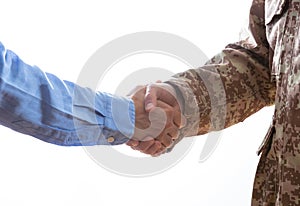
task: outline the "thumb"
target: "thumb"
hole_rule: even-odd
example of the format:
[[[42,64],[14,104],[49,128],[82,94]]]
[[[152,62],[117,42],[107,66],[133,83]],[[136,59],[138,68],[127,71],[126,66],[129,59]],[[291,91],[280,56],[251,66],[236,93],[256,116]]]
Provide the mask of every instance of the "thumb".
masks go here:
[[[148,112],[153,109],[153,108],[157,106],[158,91],[156,89],[153,85],[154,84],[148,84],[146,87],[146,89],[144,101],[145,110]]]

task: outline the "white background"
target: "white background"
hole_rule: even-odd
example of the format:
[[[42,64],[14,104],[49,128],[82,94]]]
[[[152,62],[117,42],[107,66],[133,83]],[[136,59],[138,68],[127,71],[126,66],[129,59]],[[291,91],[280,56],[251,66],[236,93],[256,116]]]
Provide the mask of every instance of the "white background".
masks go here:
[[[198,137],[192,149],[180,163],[165,172],[151,177],[131,178],[117,175],[107,171],[93,162],[80,147],[65,148],[42,142],[31,137],[16,133],[4,127],[0,127],[0,205],[8,206],[13,205],[39,206],[116,205],[146,206],[155,205],[186,205],[190,206],[203,205],[213,206],[228,205],[233,206],[250,205],[253,180],[258,160],[256,151],[268,127],[272,114],[273,106],[262,110],[245,121],[225,130],[221,141],[214,154],[204,163],[197,162],[206,136]],[[238,40],[241,28],[245,26],[251,0],[225,0],[195,1],[155,0],[149,1],[133,0],[125,1],[119,0],[101,1],[83,0],[64,1],[60,0],[42,1],[0,0],[0,41],[9,49],[14,51],[27,63],[36,65],[45,71],[55,74],[63,79],[76,81],[80,70],[87,60],[99,47],[112,40],[126,34],[141,31],[163,31],[178,35],[192,42],[200,48],[210,57],[218,52],[227,44]]]

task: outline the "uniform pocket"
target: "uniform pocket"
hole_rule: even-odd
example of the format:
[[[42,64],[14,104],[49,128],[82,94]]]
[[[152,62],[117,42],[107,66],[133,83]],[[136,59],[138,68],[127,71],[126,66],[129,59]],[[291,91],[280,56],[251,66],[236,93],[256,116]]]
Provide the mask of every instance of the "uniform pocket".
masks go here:
[[[267,133],[264,138],[263,141],[259,147],[257,153],[258,156],[259,154],[260,156],[261,152],[265,152],[266,150],[270,148],[270,145],[272,141],[272,139],[275,133],[275,123],[273,119],[272,123],[269,128]]]

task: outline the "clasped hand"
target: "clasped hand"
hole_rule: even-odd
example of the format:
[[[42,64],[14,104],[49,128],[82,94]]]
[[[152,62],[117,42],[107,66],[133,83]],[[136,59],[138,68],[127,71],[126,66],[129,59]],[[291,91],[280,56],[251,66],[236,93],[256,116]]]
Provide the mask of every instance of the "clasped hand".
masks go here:
[[[168,84],[159,82],[154,84],[150,84],[146,86],[138,86],[131,92],[130,96],[134,103],[135,107],[135,129],[133,137],[127,143],[132,149],[140,151],[140,152],[154,156],[158,156],[166,152],[167,149],[173,146],[174,142],[178,137],[180,128],[184,126],[184,121],[176,95],[174,88]]]

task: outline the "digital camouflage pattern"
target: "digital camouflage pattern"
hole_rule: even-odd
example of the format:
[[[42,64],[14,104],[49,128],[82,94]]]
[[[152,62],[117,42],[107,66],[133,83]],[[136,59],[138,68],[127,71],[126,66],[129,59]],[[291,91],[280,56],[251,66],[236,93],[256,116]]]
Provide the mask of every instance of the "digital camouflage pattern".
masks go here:
[[[213,130],[220,130],[242,121],[249,116],[266,106],[275,104],[275,111],[272,124],[258,152],[261,156],[254,183],[252,205],[267,206],[273,205],[280,206],[300,205],[300,34],[299,29],[300,19],[300,0],[253,0],[250,12],[249,26],[252,37],[234,44],[230,44],[218,55],[214,57],[201,68],[191,70],[175,75],[175,78],[169,81],[176,89],[187,120],[187,126],[181,130],[181,137],[203,134]]]

